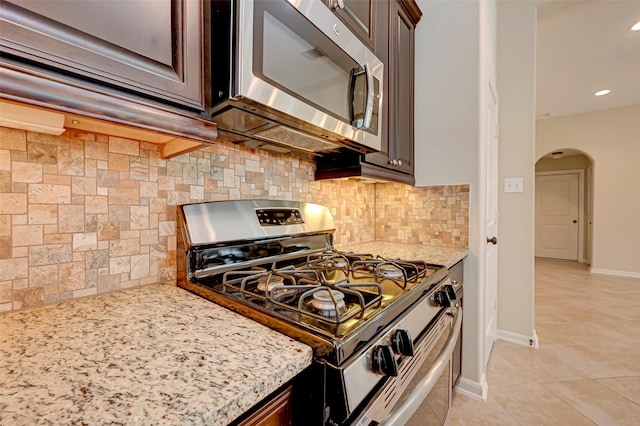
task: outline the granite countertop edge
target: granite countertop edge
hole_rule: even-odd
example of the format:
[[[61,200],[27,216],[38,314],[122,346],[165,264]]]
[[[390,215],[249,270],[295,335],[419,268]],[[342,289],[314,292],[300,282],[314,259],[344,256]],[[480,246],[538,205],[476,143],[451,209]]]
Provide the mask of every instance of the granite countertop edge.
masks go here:
[[[60,303],[27,310],[0,314],[0,424],[155,424],[226,425],[293,378],[312,363],[312,351],[310,347],[174,285],[154,284]]]
[[[449,268],[465,258],[469,253],[468,248],[461,248],[434,246],[427,244],[417,244],[383,241],[371,241],[369,242],[364,242],[335,245],[338,250],[346,252],[364,252],[392,259],[419,260],[434,264],[442,265]]]

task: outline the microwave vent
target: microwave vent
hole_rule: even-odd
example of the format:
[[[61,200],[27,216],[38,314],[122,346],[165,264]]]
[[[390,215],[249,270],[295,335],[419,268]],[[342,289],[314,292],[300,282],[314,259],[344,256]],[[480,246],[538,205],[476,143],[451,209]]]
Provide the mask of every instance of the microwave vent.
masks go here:
[[[266,140],[279,144],[283,144],[307,151],[314,152],[323,152],[336,150],[339,147],[333,143],[312,135],[303,133],[299,131],[283,126],[276,126],[254,134],[255,137]]]

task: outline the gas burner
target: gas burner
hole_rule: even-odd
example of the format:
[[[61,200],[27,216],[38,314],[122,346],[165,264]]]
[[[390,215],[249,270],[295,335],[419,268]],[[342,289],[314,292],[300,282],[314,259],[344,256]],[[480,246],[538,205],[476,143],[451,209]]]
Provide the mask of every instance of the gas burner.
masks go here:
[[[405,280],[406,276],[404,270],[394,265],[381,265],[376,269],[375,273],[377,277],[382,278],[394,280]]]
[[[333,267],[339,269],[347,269],[349,265],[348,261],[347,260],[338,258],[333,261]]]
[[[346,305],[344,300],[345,294],[337,290],[332,289],[330,294],[329,290],[320,290],[314,293],[313,292],[311,304],[321,315],[328,317],[336,317],[336,309],[340,314],[346,312]]]
[[[269,275],[259,277],[258,279],[257,288],[260,292],[264,293],[272,291],[276,286],[284,286],[284,278],[280,276],[274,275],[269,274]]]
[[[350,267],[350,259],[340,253],[332,252],[324,253],[316,255],[312,255],[308,257],[307,261],[310,268],[317,269],[323,269],[326,271],[332,271],[339,270],[348,271]]]

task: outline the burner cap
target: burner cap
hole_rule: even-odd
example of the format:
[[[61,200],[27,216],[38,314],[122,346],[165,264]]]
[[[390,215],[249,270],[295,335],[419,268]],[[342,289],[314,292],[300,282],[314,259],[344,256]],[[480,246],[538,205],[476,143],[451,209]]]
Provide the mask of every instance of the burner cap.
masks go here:
[[[382,268],[377,271],[376,270],[376,275],[381,278],[383,278],[395,280],[404,279],[405,275],[403,270],[397,267],[395,267],[388,269]]]
[[[272,291],[274,287],[284,285],[284,278],[280,276],[274,275],[268,275],[262,276],[258,279],[257,289],[262,292]]]
[[[322,313],[326,315],[335,315],[336,307],[339,312],[345,307],[344,297],[344,293],[337,290],[331,290],[331,295],[330,295],[328,290],[319,290],[313,294],[312,306],[316,309]],[[335,304],[330,296],[332,295],[335,300]]]
[[[333,264],[334,267],[340,269],[344,269],[348,267],[348,263],[346,260],[342,259],[337,259],[339,260],[335,260]]]

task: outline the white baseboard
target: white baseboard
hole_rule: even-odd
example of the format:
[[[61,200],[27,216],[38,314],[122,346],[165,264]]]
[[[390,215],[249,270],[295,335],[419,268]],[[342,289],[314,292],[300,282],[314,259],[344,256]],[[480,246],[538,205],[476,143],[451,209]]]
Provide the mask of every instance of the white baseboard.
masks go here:
[[[614,270],[595,268],[590,268],[590,272],[596,274],[600,274],[618,276],[636,278],[640,278],[640,273],[636,272],[624,271]]]
[[[534,328],[533,336],[528,336],[524,335],[503,330],[498,330],[497,335],[498,338],[507,341],[521,345],[525,346],[529,346],[533,348],[538,349],[538,338]]]
[[[474,399],[486,402],[487,398],[488,390],[486,375],[483,374],[482,381],[481,383],[469,380],[463,377],[460,378],[456,386],[455,391]]]

